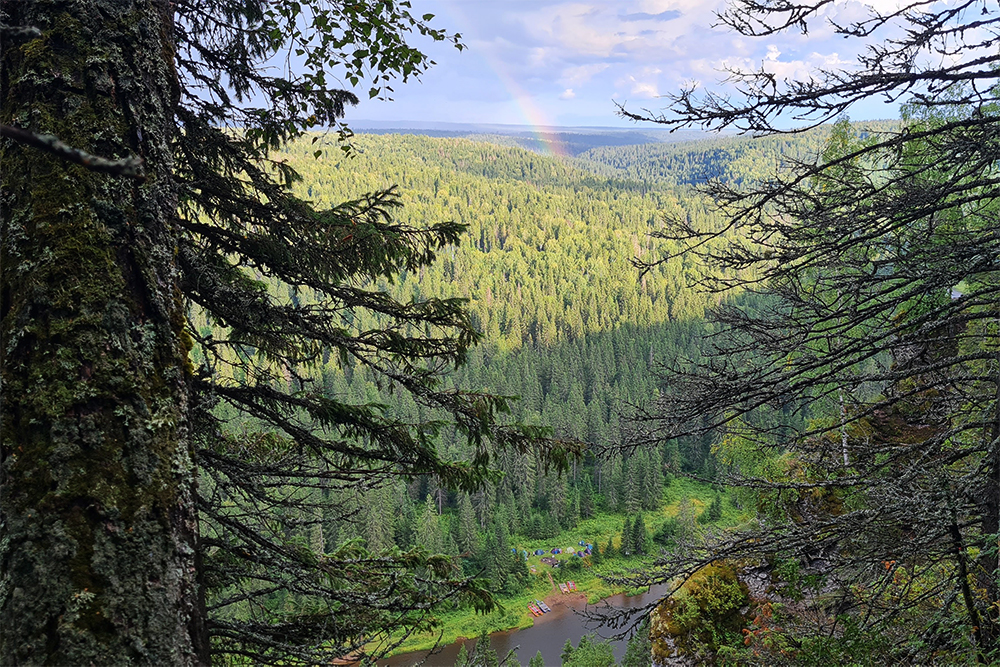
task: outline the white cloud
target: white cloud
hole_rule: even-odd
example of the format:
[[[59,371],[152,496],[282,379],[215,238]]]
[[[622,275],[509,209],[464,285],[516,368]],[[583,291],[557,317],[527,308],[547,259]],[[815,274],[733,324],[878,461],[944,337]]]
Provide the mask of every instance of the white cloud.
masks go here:
[[[631,82],[630,92],[634,95],[647,99],[655,98],[660,96],[656,84],[648,81],[640,81],[630,76],[629,78]]]
[[[589,81],[595,76],[609,68],[611,64],[604,62],[599,62],[569,67],[563,70],[560,80],[572,85],[580,85]]]
[[[773,75],[779,80],[806,81],[814,78],[820,70],[841,70],[848,69],[854,65],[853,60],[843,60],[837,52],[823,54],[816,52],[812,52],[805,58],[783,61],[779,60],[781,53],[774,45],[769,45],[765,57],[761,60],[755,60],[748,58],[722,59],[711,62],[711,67],[717,71],[723,69],[745,71],[755,71],[761,69]]]
[[[868,18],[867,4],[860,0],[834,0],[810,24],[807,36],[793,30],[760,39],[748,38],[712,25],[728,0],[500,0],[422,0],[421,12],[435,13],[440,27],[461,32],[469,50],[461,55],[450,47],[435,45],[427,49],[438,64],[421,77],[419,85],[398,86],[393,106],[400,118],[419,118],[436,112],[483,122],[524,122],[516,111],[527,96],[538,112],[551,118],[593,119],[590,124],[617,124],[612,99],[634,104],[678,91],[693,80],[719,92],[725,92],[723,65],[753,71],[763,68],[777,77],[804,81],[819,69],[851,69],[861,44],[834,34],[830,20],[844,24]],[[867,0],[881,7],[894,7],[899,0]],[[505,104],[516,95],[517,103]],[[654,110],[657,103],[645,103]]]

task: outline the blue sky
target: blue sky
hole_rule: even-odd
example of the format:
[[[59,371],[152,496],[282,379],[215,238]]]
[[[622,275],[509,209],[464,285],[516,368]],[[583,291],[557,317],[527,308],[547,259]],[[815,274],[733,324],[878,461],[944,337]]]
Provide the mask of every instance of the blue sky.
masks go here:
[[[864,17],[866,6],[853,0],[843,0],[827,6],[823,19],[810,26],[809,36],[794,32],[764,39],[748,39],[713,26],[716,12],[724,8],[725,0],[612,0],[582,1],[552,0],[412,0],[414,15],[433,13],[436,26],[461,33],[468,49],[461,52],[445,45],[416,42],[438,63],[419,80],[396,85],[392,102],[365,101],[349,112],[347,120],[463,122],[569,126],[635,126],[616,116],[615,101],[634,109],[661,109],[663,102],[657,98],[693,81],[714,89],[724,88],[722,67],[764,67],[781,77],[803,79],[818,68],[850,68],[856,54],[853,43],[834,35],[827,18],[843,22]],[[873,102],[851,113],[855,119],[896,117],[896,109]]]

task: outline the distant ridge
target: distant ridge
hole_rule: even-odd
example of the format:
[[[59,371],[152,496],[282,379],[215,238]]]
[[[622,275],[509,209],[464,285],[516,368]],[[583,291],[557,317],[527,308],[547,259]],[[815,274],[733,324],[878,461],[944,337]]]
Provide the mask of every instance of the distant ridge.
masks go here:
[[[653,126],[647,127],[555,126],[539,127],[523,125],[464,123],[416,121],[387,121],[353,120],[348,123],[354,132],[361,134],[408,134],[439,137],[462,137],[495,143],[512,144],[538,153],[574,156],[596,147],[670,143],[720,137],[720,134],[694,130],[680,130],[673,132]]]

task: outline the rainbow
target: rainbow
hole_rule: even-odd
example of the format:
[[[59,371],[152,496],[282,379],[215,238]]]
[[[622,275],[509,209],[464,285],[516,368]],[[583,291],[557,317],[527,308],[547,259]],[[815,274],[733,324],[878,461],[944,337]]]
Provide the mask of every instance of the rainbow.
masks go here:
[[[543,154],[561,157],[571,157],[571,153],[556,131],[554,126],[547,118],[543,110],[535,103],[533,98],[510,73],[505,63],[490,53],[476,53],[484,60],[506,89],[517,106],[525,123],[541,146]],[[449,14],[454,24],[460,28],[470,24],[457,3],[445,5],[445,13]]]

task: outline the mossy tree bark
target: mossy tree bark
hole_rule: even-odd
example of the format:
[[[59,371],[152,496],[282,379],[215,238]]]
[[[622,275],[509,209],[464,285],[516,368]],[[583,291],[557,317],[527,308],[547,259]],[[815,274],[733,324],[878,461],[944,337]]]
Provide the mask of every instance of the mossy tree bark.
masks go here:
[[[169,0],[9,0],[1,3],[7,25],[37,27],[42,37],[4,45],[2,52],[2,123],[57,136],[72,146],[109,158],[137,155],[145,159],[147,179],[143,182],[102,175],[6,140],[2,147],[2,294],[2,480],[0,539],[0,664],[195,664],[208,662],[204,623],[196,582],[197,519],[193,502],[195,479],[187,422],[189,364],[176,259],[176,190],[170,146],[177,92],[173,66],[173,23]]]

